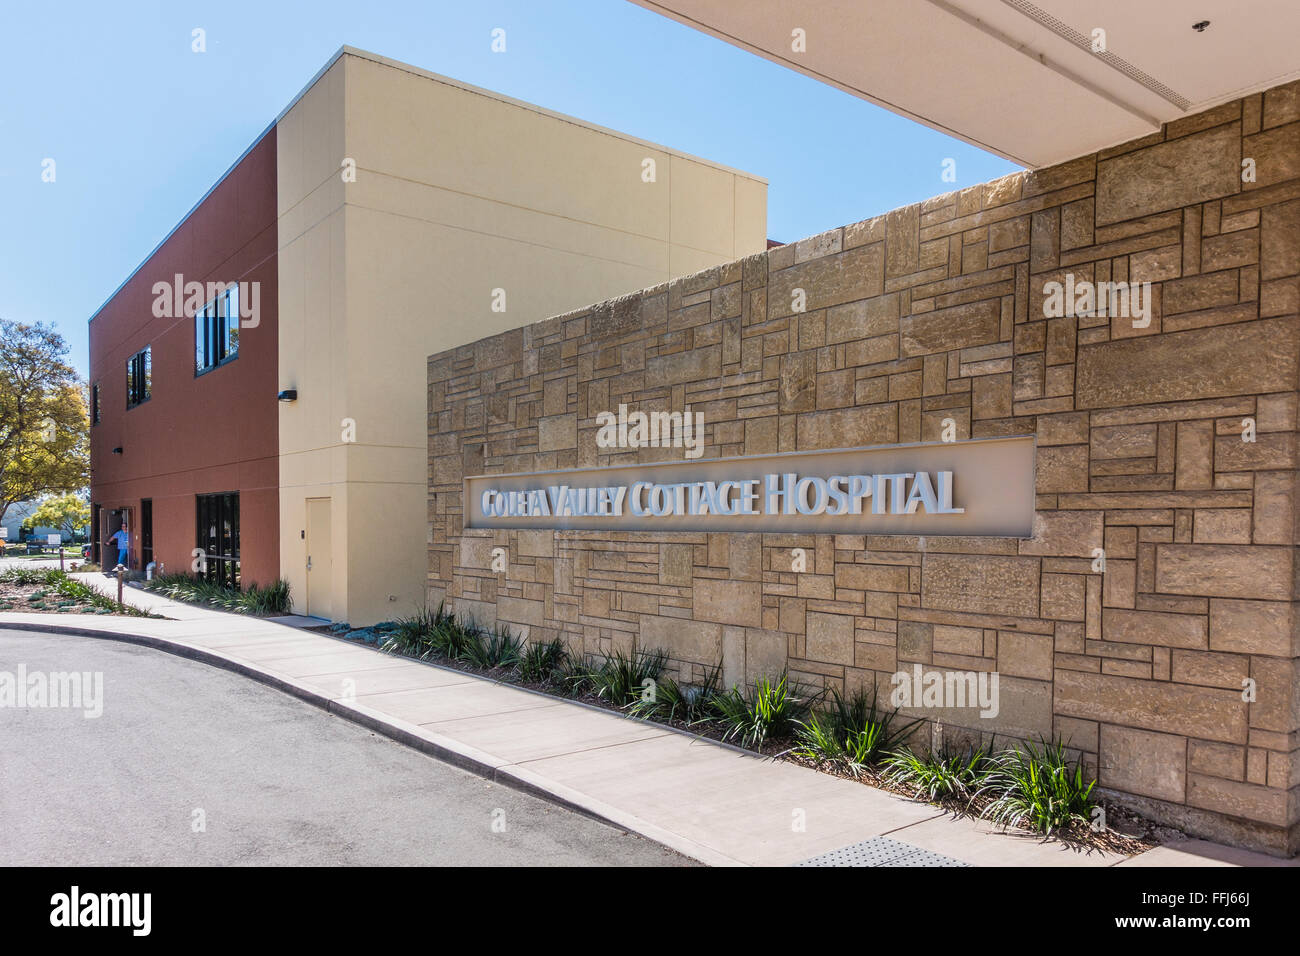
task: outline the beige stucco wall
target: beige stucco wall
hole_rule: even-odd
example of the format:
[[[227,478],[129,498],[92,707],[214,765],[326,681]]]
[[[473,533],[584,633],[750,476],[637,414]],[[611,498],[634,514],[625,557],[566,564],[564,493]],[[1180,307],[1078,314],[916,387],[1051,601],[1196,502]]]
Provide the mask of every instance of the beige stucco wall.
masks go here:
[[[767,184],[759,179],[378,58],[348,52],[290,109],[280,123],[281,388],[298,388],[298,402],[281,406],[281,569],[294,588],[298,610],[307,610],[304,531],[306,498],[332,498],[333,566],[332,618],[362,625],[409,613],[424,602],[427,465],[425,360],[428,354],[765,249]],[[344,183],[338,169],[345,156],[356,161],[356,181]],[[656,183],[641,180],[645,158],[655,159]],[[505,312],[493,311],[493,289],[505,289]],[[355,443],[343,442],[344,419],[355,422]]]

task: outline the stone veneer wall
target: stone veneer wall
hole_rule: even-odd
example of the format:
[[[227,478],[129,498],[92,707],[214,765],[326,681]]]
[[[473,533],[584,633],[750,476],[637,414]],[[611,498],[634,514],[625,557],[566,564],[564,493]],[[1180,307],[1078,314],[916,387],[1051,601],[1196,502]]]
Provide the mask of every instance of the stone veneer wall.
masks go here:
[[[430,503],[429,596],[485,621],[509,622],[536,640],[559,636],[591,653],[663,647],[688,680],[720,662],[728,685],[783,670],[811,686],[882,686],[899,667],[998,671],[1002,709],[995,720],[955,711],[938,714],[954,734],[1063,735],[1098,772],[1101,786],[1148,813],[1209,836],[1294,854],[1300,774],[1294,564],[1300,281],[1300,84],[1292,84],[1171,123],[1155,135],[1044,170],[1011,175],[429,358]],[[598,450],[594,415],[618,407],[703,411],[709,457],[938,440],[943,419],[955,419],[959,437],[1037,435],[1037,515],[1032,539],[833,535],[463,531],[461,521],[462,476],[681,458],[680,449]],[[1154,316],[1145,330],[1125,318],[1043,318],[1043,284],[1069,273],[1079,280],[1153,282]],[[508,573],[488,570],[495,546],[508,549]],[[789,572],[793,547],[808,550],[808,572]],[[807,312],[791,314],[791,289],[806,289]],[[1242,158],[1256,160],[1257,181],[1242,183]],[[1092,549],[1105,547],[1106,572],[1092,573]],[[1257,441],[1242,441],[1243,418],[1255,418]],[[1243,701],[1242,681],[1257,681],[1257,700]]]

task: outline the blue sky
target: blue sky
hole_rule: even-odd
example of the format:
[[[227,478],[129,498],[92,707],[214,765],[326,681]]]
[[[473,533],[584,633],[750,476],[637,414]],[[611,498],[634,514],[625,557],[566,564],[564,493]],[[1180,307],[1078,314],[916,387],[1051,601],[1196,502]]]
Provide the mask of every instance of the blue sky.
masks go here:
[[[1012,164],[621,0],[311,0],[223,0],[212,2],[78,0],[58,5],[8,2],[0,13],[5,52],[0,68],[0,318],[54,321],[70,343],[72,362],[87,373],[87,319],[343,43],[349,44],[768,178],[770,237],[789,241],[1015,170]],[[506,29],[507,52],[491,53],[491,30]],[[191,30],[206,30],[207,53],[191,52]],[[956,184],[940,180],[944,158],[956,160]],[[41,182],[44,159],[55,159],[55,182]]]

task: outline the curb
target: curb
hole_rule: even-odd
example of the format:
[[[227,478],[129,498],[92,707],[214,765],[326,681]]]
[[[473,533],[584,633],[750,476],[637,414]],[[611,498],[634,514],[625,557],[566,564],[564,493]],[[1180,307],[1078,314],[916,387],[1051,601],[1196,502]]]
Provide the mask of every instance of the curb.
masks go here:
[[[73,625],[8,622],[0,616],[0,630],[97,638],[146,647],[246,677],[450,765],[593,819],[615,829],[633,832],[680,854],[711,866],[745,866],[742,862],[571,789],[542,783],[540,779],[518,764],[493,763],[486,754],[396,718],[381,715],[362,705],[341,702],[286,678],[280,677],[215,651],[196,647],[166,638],[127,632],[91,629]],[[612,712],[577,701],[567,701],[534,690],[487,679],[425,661],[407,660],[566,703],[573,703],[615,717]],[[728,744],[721,746],[753,758],[757,756]],[[690,736],[674,727],[652,724],[669,732]],[[360,646],[355,642],[332,638],[342,644]]]

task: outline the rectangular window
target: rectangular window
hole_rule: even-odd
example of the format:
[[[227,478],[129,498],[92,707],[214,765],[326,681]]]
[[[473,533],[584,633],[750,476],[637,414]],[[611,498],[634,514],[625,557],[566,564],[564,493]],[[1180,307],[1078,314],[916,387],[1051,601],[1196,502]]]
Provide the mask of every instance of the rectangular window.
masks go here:
[[[196,375],[201,374],[237,357],[239,334],[239,287],[235,283],[195,313],[195,363]]]
[[[148,400],[151,396],[151,347],[147,347],[131,357],[126,363],[127,381],[127,409],[132,408]]]
[[[94,383],[91,389],[91,421],[92,425],[96,425],[100,423],[101,419],[100,404],[100,387],[99,383]]]
[[[196,495],[196,546],[204,555],[199,574],[206,579],[232,589],[240,588],[239,493]]]

